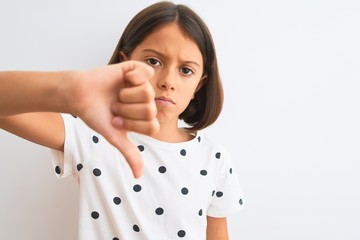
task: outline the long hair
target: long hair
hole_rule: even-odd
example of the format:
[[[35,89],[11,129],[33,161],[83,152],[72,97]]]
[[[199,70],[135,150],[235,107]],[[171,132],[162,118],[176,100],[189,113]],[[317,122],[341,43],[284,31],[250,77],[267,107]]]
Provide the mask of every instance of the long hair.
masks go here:
[[[219,74],[215,49],[210,31],[201,18],[192,10],[188,7],[180,4],[175,4],[171,2],[159,2],[148,7],[139,12],[129,23],[125,29],[110,60],[109,64],[112,64],[121,62],[120,56],[120,52],[124,53],[129,58],[134,49],[157,27],[163,24],[170,23],[176,23],[186,35],[196,43],[203,57],[204,69],[203,76],[205,80],[200,89],[196,92],[194,97],[190,102],[186,109],[178,117],[190,126],[187,130],[196,131],[205,128],[215,122],[222,110],[224,94]]]

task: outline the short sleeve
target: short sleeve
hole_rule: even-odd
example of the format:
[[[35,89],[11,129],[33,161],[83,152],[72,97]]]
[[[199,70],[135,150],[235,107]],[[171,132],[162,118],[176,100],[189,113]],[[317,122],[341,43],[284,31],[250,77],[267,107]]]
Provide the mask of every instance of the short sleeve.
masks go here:
[[[225,217],[238,211],[242,209],[244,205],[244,197],[243,193],[238,177],[237,172],[233,166],[229,153],[223,152],[225,154],[221,154],[221,164],[219,178],[217,182],[216,188],[213,193],[212,200],[208,209],[207,215],[213,217]]]
[[[65,114],[61,114],[62,117],[64,122],[65,133],[64,152],[52,149],[51,150],[51,157],[53,166],[57,177],[61,178],[71,176],[75,174],[74,167],[73,154],[72,152],[74,148],[74,145],[73,140],[75,139],[74,135],[74,131],[71,129],[75,128],[73,120],[76,118],[71,115]]]

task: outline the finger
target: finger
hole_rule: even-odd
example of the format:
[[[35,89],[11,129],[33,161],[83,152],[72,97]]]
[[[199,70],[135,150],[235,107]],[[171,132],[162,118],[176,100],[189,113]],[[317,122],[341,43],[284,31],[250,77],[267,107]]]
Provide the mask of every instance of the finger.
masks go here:
[[[114,117],[112,121],[113,126],[116,128],[139,133],[147,135],[151,135],[159,131],[160,126],[158,121],[156,118],[150,121],[133,120],[116,117]]]
[[[119,117],[135,120],[151,120],[156,117],[157,111],[156,106],[154,102],[146,103],[135,103],[125,104],[117,102],[111,105],[111,109],[112,113],[116,116],[121,116]]]
[[[150,83],[143,83],[143,84],[132,87],[126,87],[120,90],[119,94],[119,98],[120,102],[125,103],[133,103],[148,102],[153,101],[155,97],[155,93],[153,88]]]
[[[140,85],[148,81],[153,77],[154,73],[154,72],[153,68],[146,64],[139,61],[126,61],[119,64],[122,68],[123,74],[124,72],[125,81],[131,85],[134,86]]]
[[[126,133],[124,134],[113,134],[108,136],[110,137],[105,137],[106,139],[120,151],[126,160],[130,167],[132,171],[135,178],[139,178],[142,174],[143,168],[143,164],[142,157],[138,149],[127,137]]]

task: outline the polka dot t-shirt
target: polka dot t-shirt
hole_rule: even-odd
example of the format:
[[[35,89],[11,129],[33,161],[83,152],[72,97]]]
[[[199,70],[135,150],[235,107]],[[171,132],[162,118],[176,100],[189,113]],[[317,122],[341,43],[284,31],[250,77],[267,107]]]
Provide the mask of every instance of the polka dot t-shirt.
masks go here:
[[[219,217],[225,217],[243,207],[243,197],[236,173],[228,154],[223,148],[213,142],[199,131],[195,138],[187,142],[177,143],[162,142],[140,134],[130,133],[129,137],[137,146],[143,157],[144,165],[143,176],[139,179],[134,178],[130,169],[120,152],[110,144],[101,136],[88,127],[80,119],[63,113],[66,134],[64,153],[52,149],[54,168],[58,177],[74,176],[80,185],[79,212],[79,239],[88,240],[96,239],[107,240],[136,240],[140,239],[153,240],[178,239],[206,239],[206,216]]]

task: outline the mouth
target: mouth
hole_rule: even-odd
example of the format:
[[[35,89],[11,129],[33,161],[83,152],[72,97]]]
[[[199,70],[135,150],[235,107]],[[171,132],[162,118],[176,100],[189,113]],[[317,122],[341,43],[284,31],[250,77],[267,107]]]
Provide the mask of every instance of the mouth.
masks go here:
[[[175,102],[170,98],[169,98],[162,96],[158,96],[160,97],[156,97],[155,100],[157,102],[164,104],[175,104]]]

